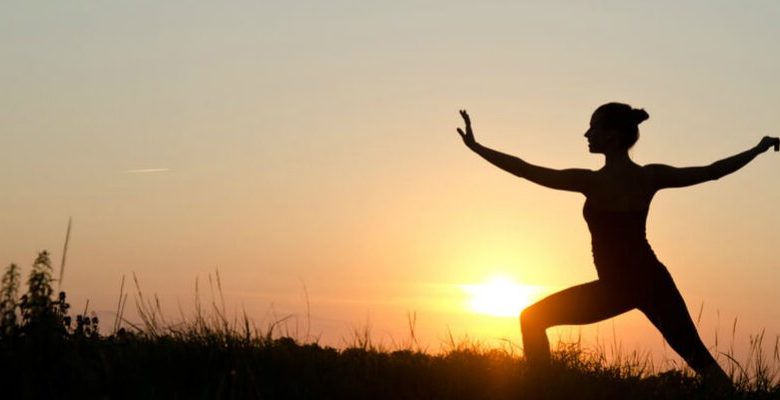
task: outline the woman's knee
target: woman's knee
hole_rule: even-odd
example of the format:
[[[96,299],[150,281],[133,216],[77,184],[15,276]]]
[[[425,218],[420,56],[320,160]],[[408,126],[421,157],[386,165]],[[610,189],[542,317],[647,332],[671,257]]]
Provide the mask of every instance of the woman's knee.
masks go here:
[[[520,314],[520,322],[521,330],[525,331],[534,330],[545,329],[547,328],[542,320],[540,313],[536,309],[535,307],[531,306],[524,309]]]

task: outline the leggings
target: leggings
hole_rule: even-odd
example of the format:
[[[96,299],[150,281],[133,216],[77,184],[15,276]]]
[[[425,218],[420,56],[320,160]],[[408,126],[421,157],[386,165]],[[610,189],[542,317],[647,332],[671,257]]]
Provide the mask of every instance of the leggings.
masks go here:
[[[521,314],[521,328],[525,353],[529,364],[536,365],[550,364],[549,343],[545,332],[547,328],[560,325],[578,325],[594,323],[613,317],[636,308],[643,312],[674,350],[698,373],[703,375],[715,368],[722,371],[701,340],[680,293],[669,275],[664,271],[660,276],[632,284],[611,280],[601,279],[569,288],[551,295],[525,309]]]

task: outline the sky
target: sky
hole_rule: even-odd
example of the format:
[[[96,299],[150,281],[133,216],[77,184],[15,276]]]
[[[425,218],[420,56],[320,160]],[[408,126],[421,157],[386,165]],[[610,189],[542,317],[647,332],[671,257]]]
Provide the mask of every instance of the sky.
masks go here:
[[[778,136],[780,7],[778,2],[500,1],[239,1],[31,2],[10,0],[0,4],[0,181],[0,264],[18,263],[26,274],[38,251],[48,249],[59,266],[68,219],[74,219],[63,285],[75,310],[88,306],[111,325],[123,275],[129,288],[134,273],[145,296],[157,294],[170,321],[190,315],[198,297],[210,302],[209,278],[219,275],[228,314],[246,313],[262,329],[282,319],[287,332],[337,346],[352,343],[357,332],[370,332],[374,341],[391,347],[410,341],[410,320],[421,346],[435,351],[450,338],[520,344],[517,318],[481,314],[469,307],[474,286],[499,276],[522,285],[528,301],[595,278],[587,228],[581,216],[582,195],[541,188],[499,171],[468,151],[454,130],[462,124],[457,110],[469,110],[479,142],[549,168],[599,168],[604,158],[589,153],[583,136],[593,109],[608,101],[626,102],[651,114],[631,155],[639,164],[704,165],[755,146],[763,135]],[[772,343],[780,332],[777,247],[780,242],[780,155],[768,151],[735,175],[695,187],[663,191],[655,197],[648,221],[648,239],[672,273],[698,323],[703,340],[711,349],[731,341],[739,349],[763,329]],[[589,344],[610,343],[675,359],[659,335],[638,311],[591,326],[550,329],[552,339],[583,336]],[[135,316],[132,290],[126,318]]]

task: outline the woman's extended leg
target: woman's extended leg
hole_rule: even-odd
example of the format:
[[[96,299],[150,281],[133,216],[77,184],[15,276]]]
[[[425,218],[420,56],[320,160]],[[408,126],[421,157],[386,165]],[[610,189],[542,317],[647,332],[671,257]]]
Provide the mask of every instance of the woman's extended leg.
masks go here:
[[[718,384],[726,384],[731,385],[731,381],[709,352],[701,340],[683,299],[679,291],[670,277],[668,282],[658,285],[653,296],[638,307],[661,333],[670,346],[688,363],[690,367],[703,377]]]
[[[636,304],[618,290],[599,280],[569,288],[551,295],[528,307],[521,313],[520,320],[524,351],[529,364],[536,367],[544,367],[549,365],[550,356],[549,343],[545,332],[547,328],[559,325],[579,325],[597,322],[620,314],[635,308]]]

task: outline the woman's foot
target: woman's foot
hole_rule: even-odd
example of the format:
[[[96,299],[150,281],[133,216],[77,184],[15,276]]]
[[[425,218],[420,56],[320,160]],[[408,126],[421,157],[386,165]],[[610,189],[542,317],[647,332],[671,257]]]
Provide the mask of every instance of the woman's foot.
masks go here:
[[[730,396],[736,390],[731,379],[719,365],[715,364],[703,370],[701,374],[703,381],[703,386],[707,392],[717,396],[716,398],[730,398]]]

